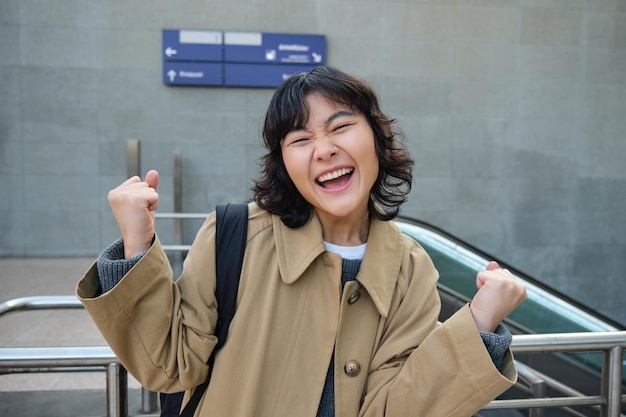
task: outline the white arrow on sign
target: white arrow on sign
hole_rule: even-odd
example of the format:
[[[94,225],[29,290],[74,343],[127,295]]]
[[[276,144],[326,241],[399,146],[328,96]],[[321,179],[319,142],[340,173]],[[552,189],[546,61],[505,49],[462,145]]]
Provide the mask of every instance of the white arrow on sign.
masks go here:
[[[171,83],[172,82],[173,82],[177,74],[175,70],[172,69],[167,72],[167,76],[169,77]]]
[[[170,47],[167,47],[165,50],[165,54],[169,57],[170,57],[177,54],[177,50],[174,49]]]
[[[314,62],[321,62],[322,58],[322,55],[317,53],[313,52],[312,55]]]

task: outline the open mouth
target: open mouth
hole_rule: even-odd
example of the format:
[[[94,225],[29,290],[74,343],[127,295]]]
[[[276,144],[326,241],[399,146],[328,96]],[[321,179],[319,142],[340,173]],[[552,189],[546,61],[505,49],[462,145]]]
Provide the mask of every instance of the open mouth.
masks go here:
[[[342,186],[347,183],[354,170],[353,168],[343,168],[323,175],[317,178],[316,181],[319,185],[325,188],[337,188]]]

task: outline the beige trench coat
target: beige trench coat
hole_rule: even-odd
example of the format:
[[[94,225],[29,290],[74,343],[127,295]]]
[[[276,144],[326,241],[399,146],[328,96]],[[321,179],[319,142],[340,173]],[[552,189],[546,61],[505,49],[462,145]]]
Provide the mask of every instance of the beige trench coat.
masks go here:
[[[440,303],[436,288],[437,272],[425,251],[391,222],[372,221],[366,252],[357,279],[340,290],[341,257],[325,251],[320,223],[315,217],[301,229],[288,229],[279,219],[251,204],[247,245],[237,303],[237,311],[231,325],[227,342],[217,357],[210,385],[196,412],[196,416],[315,417],[328,368],[333,353],[336,416],[467,417],[512,385],[517,374],[509,351],[501,373],[494,367],[466,306],[437,328]],[[216,342],[213,332],[217,318],[215,294],[215,217],[212,213],[202,227],[185,261],[183,275],[174,283],[170,266],[158,240],[132,270],[109,292],[100,296],[97,272],[93,265],[79,283],[76,292],[116,355],[139,382],[153,391],[187,391],[187,396],[208,374],[207,360]]]

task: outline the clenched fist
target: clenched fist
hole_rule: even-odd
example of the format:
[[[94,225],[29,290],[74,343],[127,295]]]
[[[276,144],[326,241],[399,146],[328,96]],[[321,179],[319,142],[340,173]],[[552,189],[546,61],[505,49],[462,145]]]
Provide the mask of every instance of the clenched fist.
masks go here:
[[[146,174],[144,182],[137,176],[130,178],[108,193],[108,201],[123,238],[125,259],[133,257],[143,252],[150,247],[155,234],[154,223],[154,213],[159,203],[159,196],[156,190],[158,184],[159,176],[157,171],[151,170]]]
[[[476,279],[476,285],[478,290],[470,304],[470,308],[475,322],[479,331],[488,332],[493,332],[501,321],[526,299],[526,288],[506,269],[501,269],[496,261],[492,261],[487,266],[486,270],[478,273]]]

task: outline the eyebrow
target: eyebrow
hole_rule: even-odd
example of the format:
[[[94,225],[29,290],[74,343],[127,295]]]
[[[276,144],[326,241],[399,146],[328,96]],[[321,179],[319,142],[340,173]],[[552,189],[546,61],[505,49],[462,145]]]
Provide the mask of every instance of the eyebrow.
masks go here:
[[[324,126],[329,126],[332,122],[338,118],[347,116],[351,116],[355,114],[354,113],[346,110],[339,110],[328,117],[324,122]],[[308,130],[306,126],[299,125],[301,126],[294,126],[289,132],[299,131],[302,130],[306,131]]]

